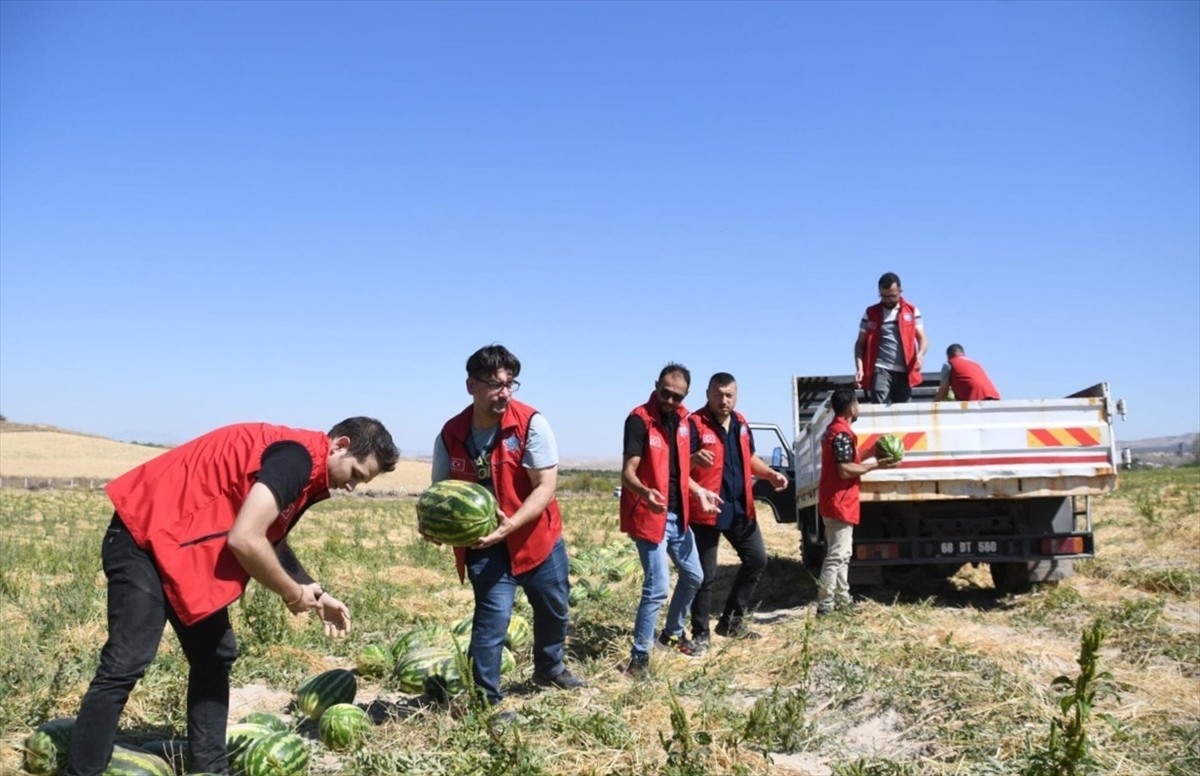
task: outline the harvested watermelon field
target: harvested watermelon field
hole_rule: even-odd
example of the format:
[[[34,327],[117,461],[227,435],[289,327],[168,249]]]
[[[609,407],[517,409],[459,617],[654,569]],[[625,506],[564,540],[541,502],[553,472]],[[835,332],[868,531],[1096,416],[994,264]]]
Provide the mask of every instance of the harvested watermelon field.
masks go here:
[[[623,675],[641,572],[628,573],[629,542],[617,531],[617,502],[611,494],[562,497],[569,550],[576,557],[569,660],[590,687],[581,691],[542,690],[531,683],[528,647],[518,651],[506,688],[519,720],[502,730],[489,725],[488,715],[463,699],[439,704],[402,689],[396,676],[358,677],[354,702],[373,719],[365,743],[349,752],[331,753],[318,742],[315,722],[301,722],[291,705],[296,687],[328,668],[357,669],[359,651],[372,643],[389,647],[401,633],[423,622],[451,625],[471,613],[471,588],[458,584],[451,553],[417,537],[413,498],[337,497],[308,513],[293,540],[314,576],[352,608],[354,631],[346,640],[329,641],[312,619],[290,617],[276,596],[253,587],[232,612],[242,654],[234,669],[233,718],[268,710],[295,725],[310,747],[310,774],[914,774],[1096,773],[1100,774],[1200,774],[1200,470],[1192,468],[1126,475],[1118,493],[1099,499],[1095,515],[1100,557],[1078,565],[1075,578],[1019,596],[997,596],[984,569],[966,568],[950,580],[898,579],[868,590],[857,614],[813,619],[814,580],[798,562],[794,527],[765,525],[770,564],[759,590],[758,641],[716,640],[704,658],[656,653],[649,678],[634,682]],[[105,598],[98,544],[111,513],[102,492],[2,490],[0,505],[0,773],[20,773],[22,742],[35,725],[52,718],[73,716],[95,667],[105,630]],[[121,724],[120,742],[131,745],[183,734],[186,662],[169,632],[157,659],[131,697]],[[1097,693],[1079,724],[1059,706],[1064,695]],[[1078,690],[1053,686],[1056,677],[1079,678],[1081,657],[1096,678]],[[715,602],[722,602],[736,559],[725,545]],[[1100,640],[1081,652],[1085,632]],[[1071,750],[1084,732],[1088,748]],[[1052,770],[1067,761],[1078,770]]]

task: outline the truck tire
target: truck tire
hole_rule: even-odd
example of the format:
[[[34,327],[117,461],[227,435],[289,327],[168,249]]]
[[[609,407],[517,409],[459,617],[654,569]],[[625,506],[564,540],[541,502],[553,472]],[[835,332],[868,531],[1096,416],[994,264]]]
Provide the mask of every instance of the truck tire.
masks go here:
[[[1028,565],[1024,562],[1008,562],[1006,563],[989,563],[990,574],[994,585],[998,592],[1015,594],[1029,592],[1034,584],[1030,581]]]
[[[803,565],[811,572],[815,574],[819,573],[825,557],[825,545],[808,541],[808,537],[803,533],[801,535],[801,552]]]

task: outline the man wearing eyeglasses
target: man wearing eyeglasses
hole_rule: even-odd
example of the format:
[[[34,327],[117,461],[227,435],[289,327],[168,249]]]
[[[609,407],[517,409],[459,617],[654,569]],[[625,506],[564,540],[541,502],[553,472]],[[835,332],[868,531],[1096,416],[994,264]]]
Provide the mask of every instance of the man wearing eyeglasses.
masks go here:
[[[702,489],[690,479],[688,462],[691,454],[686,408],[682,405],[690,387],[690,372],[680,364],[670,363],[662,369],[648,402],[633,409],[625,421],[620,518],[620,529],[634,538],[645,577],[635,622],[630,661],[625,671],[635,677],[647,671],[659,609],[667,598],[670,584],[668,558],[675,564],[679,575],[658,642],[659,647],[691,656],[694,650],[684,634],[685,617],[703,577],[693,535],[688,526],[689,494],[694,493],[703,511],[716,512],[720,503],[719,495]]]
[[[861,322],[858,336],[855,344],[856,382],[866,393],[870,402],[882,404],[908,402],[911,397],[911,388],[922,383],[921,369],[928,345],[920,310],[903,298],[900,277],[889,271],[881,276],[878,283],[880,302],[867,308]]]
[[[533,611],[534,647],[534,682],[540,685],[573,690],[586,685],[564,665],[564,648],[568,625],[568,557],[562,534],[562,521],[556,498],[558,454],[554,434],[543,414],[514,398],[521,366],[517,357],[500,344],[480,348],[466,362],[466,388],[473,402],[447,423],[435,441],[432,468],[433,482],[451,478],[479,483],[495,494],[498,504],[499,527],[470,548],[455,548],[460,580],[465,573],[473,585],[475,604],[469,653],[473,661],[474,682],[493,706],[503,701],[500,685],[501,656],[517,586],[523,589]],[[516,717],[511,711],[501,715],[507,721]]]

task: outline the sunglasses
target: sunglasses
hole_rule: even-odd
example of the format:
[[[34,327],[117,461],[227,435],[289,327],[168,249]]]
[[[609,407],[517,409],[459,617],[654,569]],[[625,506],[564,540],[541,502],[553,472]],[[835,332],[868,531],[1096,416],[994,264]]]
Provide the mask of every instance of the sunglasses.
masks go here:
[[[670,390],[664,387],[660,387],[657,392],[660,398],[665,401],[673,401],[678,403],[682,403],[686,397],[686,394],[681,394]]]

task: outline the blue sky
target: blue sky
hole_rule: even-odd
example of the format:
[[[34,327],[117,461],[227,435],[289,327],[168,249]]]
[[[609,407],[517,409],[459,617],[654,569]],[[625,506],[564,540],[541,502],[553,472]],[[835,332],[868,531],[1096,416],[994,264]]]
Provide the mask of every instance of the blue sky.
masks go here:
[[[1131,408],[1118,438],[1137,439],[1200,430],[1200,4],[1194,2],[728,3],[5,3],[0,4],[0,410],[9,420],[51,424],[126,440],[180,442],[221,424],[255,419],[323,429],[350,414],[383,418],[406,453],[428,452],[440,423],[466,405],[464,359],[480,345],[501,341],[523,360],[521,397],[547,414],[565,456],[619,456],[623,416],[647,397],[660,366],[673,359],[692,368],[694,408],[712,371],[737,375],[743,413],[790,428],[790,375],[851,373],[856,326],[882,272],[895,271],[926,319],[933,370],[952,341],[985,365],[1007,399],[1058,397],[1106,379]]]

